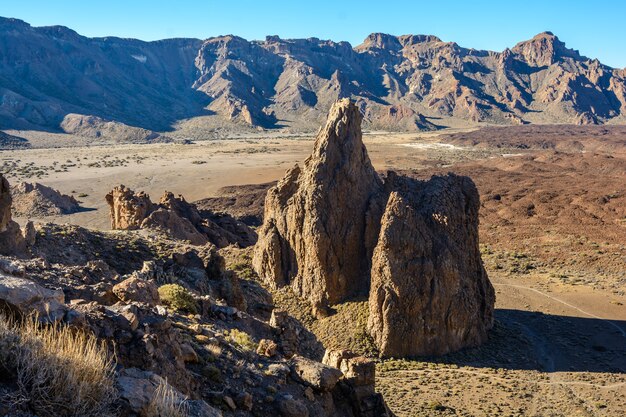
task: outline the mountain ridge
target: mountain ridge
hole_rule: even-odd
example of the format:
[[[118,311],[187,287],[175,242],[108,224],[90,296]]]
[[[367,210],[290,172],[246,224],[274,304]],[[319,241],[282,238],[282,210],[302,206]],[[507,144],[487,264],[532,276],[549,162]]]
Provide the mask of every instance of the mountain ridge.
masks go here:
[[[366,128],[387,130],[431,130],[456,123],[539,124],[569,123],[582,124],[626,123],[626,69],[614,69],[571,49],[551,32],[544,32],[500,52],[466,48],[431,35],[393,35],[373,32],[359,45],[316,38],[283,39],[275,35],[252,41],[231,34],[206,39],[178,38],[150,41],[113,37],[87,38],[64,26],[33,27],[18,19],[0,17],[0,128],[58,130],[63,118],[70,113],[86,115],[157,131],[167,131],[189,120],[199,120],[202,128],[210,129],[223,125],[269,128],[281,127],[311,129],[318,124],[332,103],[339,98],[352,98],[363,114]]]

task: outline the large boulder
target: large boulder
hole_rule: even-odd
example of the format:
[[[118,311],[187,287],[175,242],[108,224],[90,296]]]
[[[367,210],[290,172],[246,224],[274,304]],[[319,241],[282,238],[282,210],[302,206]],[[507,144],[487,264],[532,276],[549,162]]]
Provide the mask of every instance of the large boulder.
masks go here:
[[[275,287],[291,285],[297,294],[310,300],[315,307],[323,307],[340,302],[360,292],[365,293],[368,288],[369,263],[378,233],[380,212],[379,203],[382,184],[371,163],[362,140],[360,111],[349,99],[339,101],[332,106],[325,126],[317,136],[312,155],[306,159],[302,168],[295,166],[268,192],[265,203],[264,223],[260,230],[253,261],[254,268],[264,280]]]
[[[470,178],[451,175],[440,177],[434,177],[429,181],[420,181],[391,175],[387,181],[392,190],[381,223],[380,237],[373,255],[368,328],[382,355],[397,357],[444,354],[464,347],[477,345],[486,340],[487,334],[493,323],[494,289],[489,281],[481,260],[478,241],[478,225],[479,193]]]
[[[37,314],[41,320],[55,322],[63,319],[68,309],[64,302],[64,292],[57,290],[51,290],[43,287],[33,281],[25,278],[7,275],[0,272],[0,310],[7,310],[12,313],[16,313],[25,316],[32,314]]]
[[[0,254],[9,255],[19,255],[24,253],[27,248],[27,243],[18,224],[12,220],[12,201],[10,185],[7,179],[0,173]]]
[[[322,391],[329,391],[333,389],[343,374],[339,369],[312,360],[301,356],[294,356],[291,360],[291,366],[294,376],[316,389]]]
[[[130,277],[115,285],[112,289],[113,293],[121,300],[125,302],[129,302],[134,301],[144,303],[151,305],[157,305],[160,301],[157,285],[153,281],[144,279],[132,274]]]
[[[154,210],[154,206],[148,195],[143,192],[136,193],[123,185],[115,187],[111,192],[106,195],[106,200],[110,207],[111,223],[112,229],[127,230],[139,229],[144,219]]]

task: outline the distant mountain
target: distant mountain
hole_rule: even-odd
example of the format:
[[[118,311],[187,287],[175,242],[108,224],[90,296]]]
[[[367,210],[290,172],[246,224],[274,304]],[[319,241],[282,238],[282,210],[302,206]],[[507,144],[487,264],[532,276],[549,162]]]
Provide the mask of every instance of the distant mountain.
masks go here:
[[[574,123],[579,124],[626,123],[626,69],[614,69],[569,49],[553,33],[545,32],[500,53],[464,48],[453,42],[444,42],[435,36],[370,34],[362,44],[354,48],[348,43],[309,39],[285,40],[271,35],[264,41],[250,41],[231,35],[207,39],[174,39],[152,42],[115,38],[87,38],[61,26],[35,28],[20,20],[0,18],[0,128],[58,130],[67,114],[88,115],[156,131],[166,130],[180,120],[206,116],[227,124],[259,126],[267,128],[286,126],[314,128],[336,99],[347,97],[354,99],[363,113],[366,126],[375,129],[408,130],[434,129],[438,126],[484,122],[503,124],[543,123]]]

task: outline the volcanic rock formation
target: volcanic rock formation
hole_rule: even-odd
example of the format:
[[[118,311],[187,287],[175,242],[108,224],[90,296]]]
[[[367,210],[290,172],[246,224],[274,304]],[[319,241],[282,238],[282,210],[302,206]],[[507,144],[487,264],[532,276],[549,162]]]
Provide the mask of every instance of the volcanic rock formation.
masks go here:
[[[12,216],[11,212],[12,206],[12,200],[9,182],[0,173],[0,254],[18,254],[22,252],[26,249],[26,241],[18,224],[12,220]]]
[[[482,263],[478,242],[478,224],[479,194],[474,184],[469,178],[454,175],[438,176],[424,182],[405,177],[398,177],[392,173],[386,180],[386,185],[391,191],[381,223],[381,230],[372,262],[368,328],[383,356],[402,357],[416,355],[444,354],[464,347],[477,345],[486,340],[488,330],[492,325],[495,294]]]
[[[344,98],[331,108],[327,123],[317,136],[312,155],[305,161],[302,169],[297,165],[288,171],[284,178],[268,192],[265,205],[264,223],[259,233],[260,238],[255,249],[254,264],[258,274],[275,286],[291,284],[300,295],[310,300],[315,307],[322,307],[340,302],[357,293],[367,291],[367,276],[370,265],[369,261],[377,238],[380,209],[378,205],[382,191],[382,184],[371,163],[361,137],[361,117],[357,107]]]
[[[305,162],[303,168],[294,167],[267,193],[263,226],[259,230],[259,239],[255,249],[253,265],[260,277],[274,287],[290,285],[296,293],[310,301],[316,313],[325,314],[326,308],[370,289],[370,315],[368,327],[383,355],[407,356],[445,353],[482,342],[493,322],[494,291],[483,267],[478,246],[478,193],[471,179],[450,174],[424,182],[388,173],[384,184],[374,170],[362,141],[359,109],[349,100],[345,99],[333,104],[325,127],[318,134],[313,153]]]
[[[13,202],[12,206],[13,212],[16,216],[30,217],[37,216],[49,216],[74,213],[80,210],[79,202],[72,196],[62,194],[58,191],[44,185],[37,183],[30,183],[22,182],[12,187],[11,191]]]
[[[155,228],[164,230],[173,238],[190,241],[193,245],[203,245],[210,242],[220,247],[224,247],[230,244],[237,244],[243,247],[250,246],[256,241],[256,235],[254,231],[244,224],[227,215],[217,215],[207,210],[199,211],[194,204],[189,203],[181,196],[176,197],[170,192],[165,192],[158,204],[154,204],[148,195],[143,192],[136,193],[123,185],[116,187],[106,196],[106,200],[110,207],[111,223],[112,229],[129,230],[144,228]]]
[[[140,228],[142,222],[153,210],[153,205],[148,195],[143,192],[136,193],[123,185],[121,185],[114,188],[111,192],[106,195],[106,200],[110,207],[111,221],[111,228],[117,230],[131,230]]]

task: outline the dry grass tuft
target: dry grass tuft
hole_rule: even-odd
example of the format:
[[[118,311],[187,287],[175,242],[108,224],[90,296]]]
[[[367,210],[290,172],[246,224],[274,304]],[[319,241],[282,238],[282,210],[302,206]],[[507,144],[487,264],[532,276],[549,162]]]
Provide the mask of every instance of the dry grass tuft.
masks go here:
[[[25,319],[19,323],[10,322],[5,316],[0,316],[0,365],[14,376],[19,390],[19,397],[18,401],[28,405],[31,410],[41,417],[79,416],[84,417],[111,416],[117,392],[114,385],[114,365],[103,343],[98,342],[94,335],[80,331],[75,331],[61,324],[44,325],[35,317]]]
[[[181,398],[180,394],[171,387],[165,380],[161,380],[158,387],[155,391],[151,402],[146,412],[146,416],[151,417],[185,417],[189,415],[189,411],[186,402],[186,398]]]

